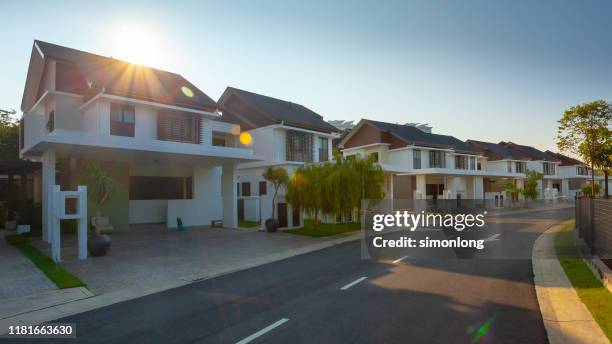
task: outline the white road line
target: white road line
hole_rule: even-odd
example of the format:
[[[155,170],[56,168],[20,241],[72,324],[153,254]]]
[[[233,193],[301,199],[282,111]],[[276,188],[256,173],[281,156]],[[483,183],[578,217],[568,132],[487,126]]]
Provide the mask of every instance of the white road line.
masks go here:
[[[346,290],[351,287],[361,282],[366,279],[368,278],[366,277],[361,277],[356,280],[346,285],[339,289],[344,290]]]
[[[484,239],[483,241],[486,242],[495,241],[500,240],[499,237],[501,234],[495,234],[489,237]]]
[[[392,263],[395,264],[400,262],[408,257],[409,256],[404,256],[400,258],[393,261]]]
[[[283,324],[288,321],[290,320],[286,318],[283,318],[272,324],[253,334],[243,339],[236,343],[237,344],[245,344],[250,342],[270,331]]]

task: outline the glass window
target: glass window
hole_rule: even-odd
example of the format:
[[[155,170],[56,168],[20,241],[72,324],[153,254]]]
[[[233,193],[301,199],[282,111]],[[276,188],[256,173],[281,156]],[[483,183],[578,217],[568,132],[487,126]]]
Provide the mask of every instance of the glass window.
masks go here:
[[[413,168],[416,169],[420,169],[421,167],[421,150],[413,150]]]
[[[242,196],[251,196],[250,186],[250,182],[242,182],[241,185],[242,186],[241,193]]]
[[[467,163],[467,157],[465,156],[455,156],[455,168],[458,169],[466,169],[468,168]]]
[[[379,152],[374,152],[369,155],[374,162],[378,162],[379,160]]]
[[[122,136],[134,137],[134,133],[135,113],[134,106],[122,104],[111,104],[110,129],[111,135]]]
[[[214,146],[218,146],[225,147],[226,145],[226,141],[224,137],[213,137],[212,141],[212,145]]]
[[[138,176],[131,176],[129,179],[129,200],[152,200],[175,199],[192,199],[192,181],[191,177],[160,177]],[[155,185],[155,187],[151,187],[151,185]]]
[[[512,173],[512,163],[513,162],[509,161],[507,163],[507,171],[508,173]]]
[[[267,193],[267,182],[265,181],[260,181],[259,184],[259,194],[260,196],[268,194]]]
[[[445,168],[445,156],[444,152],[438,151],[430,151],[429,154],[430,161],[429,162],[430,168]]]
[[[52,109],[49,113],[47,124],[47,128],[48,132],[50,132],[54,131],[54,117],[55,111],[53,110]]]
[[[475,170],[476,168],[476,159],[477,158],[473,157],[468,158],[470,159],[470,170]]]
[[[319,139],[318,137],[319,145],[319,149],[318,147],[319,155],[319,161],[321,162],[328,161],[329,159],[329,145],[328,138],[320,137]]]

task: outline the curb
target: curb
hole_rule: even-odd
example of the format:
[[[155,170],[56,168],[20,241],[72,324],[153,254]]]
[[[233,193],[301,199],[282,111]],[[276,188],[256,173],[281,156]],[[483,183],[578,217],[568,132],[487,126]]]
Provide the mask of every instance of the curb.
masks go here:
[[[556,257],[556,253],[554,245],[554,236],[562,229],[565,223],[552,226],[535,240],[532,255],[532,264],[534,276],[534,284],[539,305],[548,338],[551,344],[564,343],[610,343],[605,335],[577,294]]]

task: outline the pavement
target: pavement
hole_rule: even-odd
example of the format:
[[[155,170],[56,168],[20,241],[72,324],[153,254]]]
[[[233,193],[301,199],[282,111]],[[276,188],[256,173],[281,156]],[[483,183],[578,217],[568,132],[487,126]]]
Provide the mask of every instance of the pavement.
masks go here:
[[[493,227],[499,240],[488,241],[485,249],[477,252],[442,248],[438,259],[433,259],[427,251],[404,249],[373,251],[370,259],[362,259],[362,242],[353,241],[213,278],[59,319],[56,322],[71,322],[77,325],[77,342],[97,342],[120,343],[128,342],[169,343],[200,342],[204,343],[251,342],[281,343],[382,342],[445,343],[449,341],[471,343],[479,342],[544,343],[548,340],[533,282],[531,251],[533,243],[545,229],[572,216],[571,210],[558,210],[501,217]],[[389,233],[385,238],[400,238],[401,232]],[[446,233],[438,232],[439,237],[447,237]],[[424,233],[432,238],[434,233]]]
[[[533,250],[533,259],[534,281],[540,308],[550,343],[555,344],[576,343],[603,344],[610,343],[606,336],[593,318],[587,307],[583,304],[565,273],[556,256],[554,241],[554,236],[562,229],[564,225],[557,225],[550,228],[536,240]]]

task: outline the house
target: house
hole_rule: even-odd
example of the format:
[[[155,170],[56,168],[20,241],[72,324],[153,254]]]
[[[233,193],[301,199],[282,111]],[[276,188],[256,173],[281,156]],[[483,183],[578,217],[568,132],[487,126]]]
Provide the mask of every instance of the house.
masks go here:
[[[20,156],[24,159],[42,162],[43,238],[49,240],[49,224],[54,218],[50,210],[52,185],[58,184],[64,189],[73,190],[87,178],[84,167],[88,161],[95,161],[113,177],[116,187],[100,212],[109,218],[115,230],[128,230],[131,224],[152,223],[164,223],[169,227],[176,227],[178,217],[187,226],[210,224],[214,220],[222,220],[225,227],[237,227],[236,168],[238,163],[256,161],[252,148],[244,146],[236,139],[240,133],[240,125],[222,121],[215,101],[180,75],[36,40],[33,45],[21,107],[23,112]],[[226,138],[224,146],[214,144],[216,137]],[[89,214],[95,214],[93,202],[88,202]]]
[[[560,161],[558,169],[559,171],[558,175],[562,178],[561,193],[568,198],[572,198],[581,192],[582,187],[586,185],[591,180],[592,174],[592,169],[582,162],[578,160],[565,155],[548,150],[544,153],[553,159]],[[595,175],[595,182],[600,184],[600,193],[603,193],[605,180],[602,176]]]
[[[356,156],[364,157],[372,156],[382,168],[385,176],[384,187],[385,197],[392,200],[441,199],[484,199],[483,179],[486,175],[483,169],[487,159],[467,144],[453,136],[434,134],[411,125],[405,125],[362,119],[340,143],[343,156],[347,157]]]
[[[529,170],[534,170],[543,174],[543,179],[538,182],[539,198],[549,199],[553,199],[564,195],[561,188],[562,178],[559,174],[559,168],[560,162],[557,158],[549,156],[549,155],[531,146],[521,145],[511,142],[507,142],[501,141],[499,144],[512,153],[516,158],[527,162],[526,167]]]
[[[298,168],[307,163],[326,162],[332,160],[332,140],[338,137],[339,130],[325,121],[322,116],[302,105],[234,88],[228,87],[217,102],[222,113],[222,120],[238,124],[252,136],[251,147],[256,155],[262,157],[264,161],[245,162],[238,165],[238,216],[240,220],[255,221],[266,220],[272,216],[272,202],[273,192],[272,185],[264,180],[262,175],[268,166],[282,166],[288,171],[289,177]],[[285,190],[281,189],[275,205],[280,228],[298,227],[303,225],[303,217],[299,209],[293,209],[285,198]]]
[[[466,143],[475,151],[486,157],[486,162],[483,167],[486,174],[484,178],[484,194],[485,199],[494,199],[503,204],[508,184],[512,183],[519,188],[523,188],[528,161],[513,151],[506,148],[504,144],[487,142],[475,140],[467,140]],[[520,194],[518,198],[523,198]]]

